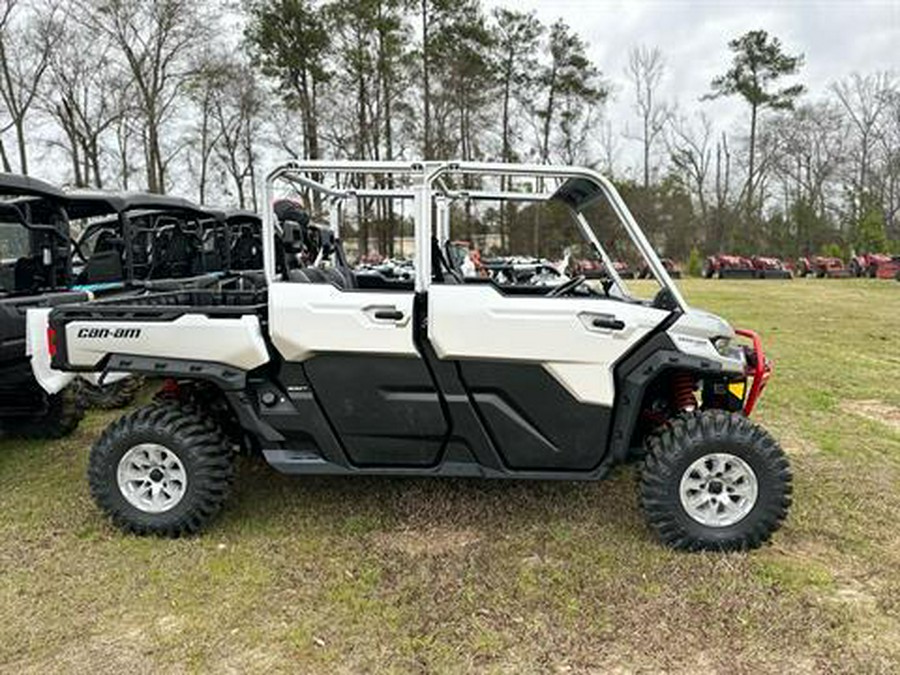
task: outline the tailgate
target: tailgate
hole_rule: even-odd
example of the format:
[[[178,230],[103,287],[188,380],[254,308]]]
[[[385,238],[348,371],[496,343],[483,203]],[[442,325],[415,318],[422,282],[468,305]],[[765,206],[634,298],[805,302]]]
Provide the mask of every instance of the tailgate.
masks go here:
[[[29,309],[45,307],[52,307],[64,303],[72,303],[83,302],[89,298],[88,293],[63,291],[30,296],[10,297],[0,299],[0,362],[5,362],[24,359],[26,354],[26,313]]]

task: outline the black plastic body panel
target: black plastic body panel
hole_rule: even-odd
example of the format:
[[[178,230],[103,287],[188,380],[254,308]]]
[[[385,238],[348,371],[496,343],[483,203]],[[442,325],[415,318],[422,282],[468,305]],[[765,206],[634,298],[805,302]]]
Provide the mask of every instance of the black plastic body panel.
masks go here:
[[[505,362],[461,361],[458,367],[479,415],[487,428],[507,467],[514,470],[588,470],[598,465],[605,451],[611,413],[611,408],[577,402],[540,364],[518,364]]]
[[[358,466],[428,466],[436,464],[449,430],[438,392],[422,358],[332,354],[325,353],[314,357],[303,363],[303,368],[327,418],[336,431],[350,460]]]
[[[71,303],[80,302],[88,299],[88,294],[81,292],[74,292],[64,291],[37,295],[10,297],[0,299],[0,365],[10,362],[15,362],[25,357],[26,315],[28,309],[52,307],[65,303]]]

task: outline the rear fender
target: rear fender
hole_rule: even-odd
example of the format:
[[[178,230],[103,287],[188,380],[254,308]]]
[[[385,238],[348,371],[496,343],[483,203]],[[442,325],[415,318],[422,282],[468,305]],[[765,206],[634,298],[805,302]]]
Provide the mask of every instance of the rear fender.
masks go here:
[[[26,355],[30,359],[32,371],[37,381],[44,390],[51,395],[59,392],[76,379],[77,375],[56,370],[51,367],[51,357],[49,349],[47,332],[49,321],[50,308],[28,309],[26,319]]]
[[[28,309],[26,317],[26,355],[30,361],[33,374],[43,390],[50,395],[58,393],[76,379],[81,379],[95,386],[112,384],[128,377],[128,373],[102,372],[88,372],[70,373],[52,368],[48,337],[49,315],[53,308]]]

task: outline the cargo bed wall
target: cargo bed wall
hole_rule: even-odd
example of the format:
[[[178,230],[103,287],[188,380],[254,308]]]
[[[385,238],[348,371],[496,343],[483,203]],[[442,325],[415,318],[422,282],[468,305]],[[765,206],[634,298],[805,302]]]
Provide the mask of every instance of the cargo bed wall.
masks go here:
[[[151,293],[141,296],[86,303],[59,308],[51,313],[50,326],[56,335],[57,353],[52,362],[53,367],[60,370],[102,370],[111,356],[147,357],[162,360],[171,359],[185,362],[216,363],[247,371],[266,363],[269,357],[261,326],[261,319],[265,316],[264,293],[252,291],[190,291]]]

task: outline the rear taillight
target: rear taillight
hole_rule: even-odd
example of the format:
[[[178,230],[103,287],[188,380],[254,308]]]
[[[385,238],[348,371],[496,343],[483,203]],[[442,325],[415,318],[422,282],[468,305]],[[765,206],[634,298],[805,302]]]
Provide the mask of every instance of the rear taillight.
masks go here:
[[[56,356],[57,352],[57,334],[56,329],[52,327],[47,327],[47,341],[49,354],[51,358]]]

